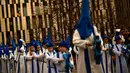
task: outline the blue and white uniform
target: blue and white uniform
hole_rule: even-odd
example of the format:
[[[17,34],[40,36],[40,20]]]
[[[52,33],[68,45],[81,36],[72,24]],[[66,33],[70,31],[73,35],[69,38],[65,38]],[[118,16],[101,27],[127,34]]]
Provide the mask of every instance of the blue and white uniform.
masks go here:
[[[44,71],[42,66],[43,64],[43,60],[44,56],[41,50],[40,50],[36,52],[37,56],[37,67],[38,73],[43,73]]]
[[[113,50],[116,55],[116,73],[129,73],[128,70],[128,69],[125,57],[126,56],[122,55],[123,51],[122,53],[123,49],[121,48],[127,49],[121,45],[123,44],[115,44]]]
[[[88,51],[88,57],[89,63],[88,64],[90,65],[87,65],[91,68],[88,70],[91,70],[91,73],[103,73],[102,67],[101,64],[96,64],[95,62],[94,55],[94,51],[93,46],[88,46],[85,44],[89,43],[93,44],[94,42],[94,35],[92,32],[91,35],[89,37],[84,40],[82,40],[78,31],[79,30],[75,30],[73,37],[73,41],[74,45],[78,46],[79,47],[78,62],[77,70],[78,72],[76,73],[87,73],[85,59],[85,51],[83,50],[87,49]],[[95,35],[99,35],[100,36],[98,32],[96,27],[94,25],[94,29]],[[103,44],[103,43],[104,42],[100,43]],[[101,37],[100,38],[101,40]]]
[[[16,66],[15,64],[16,68],[16,73],[26,73],[26,64],[25,55],[26,57],[25,48],[25,41],[22,39],[20,39],[18,43],[18,46],[16,51],[15,52],[15,56]],[[16,54],[16,52],[17,52],[17,53]]]
[[[15,73],[15,65],[14,60],[14,56],[11,50],[10,51],[10,57],[9,58],[10,62],[9,60],[10,69],[10,73]]]
[[[37,57],[36,56],[37,60],[36,58],[37,66],[37,73],[43,73],[42,67],[43,68],[42,66],[43,64],[43,59],[44,55],[41,50],[41,46],[39,42],[40,41],[36,41],[35,45]],[[42,55],[43,55],[43,56],[42,57]],[[41,57],[40,58],[40,56],[41,56]]]
[[[93,47],[94,47],[93,45],[95,41],[94,38],[95,40],[95,36],[99,36],[101,41],[101,38],[98,32],[96,27],[95,26],[91,24],[91,20],[89,19],[91,19],[90,12],[89,0],[82,0],[81,16],[76,26],[75,25],[75,30],[73,35],[73,39],[72,40],[74,45],[79,47],[78,61],[77,72],[78,73],[103,73],[103,71],[101,65],[102,64],[98,64],[94,63],[98,60],[99,60],[101,59],[95,59],[95,58],[95,54],[98,54],[96,53],[98,52],[95,53],[95,50]],[[98,57],[101,58],[101,50],[100,48],[100,53]],[[103,46],[103,43],[102,44]],[[96,57],[97,58],[97,55]]]
[[[43,57],[42,55],[43,60],[43,64],[42,69],[43,67],[43,73],[47,73],[48,69],[47,71],[47,62],[45,54],[49,51],[43,47],[42,46],[43,53],[42,51]]]
[[[58,68],[57,70],[56,64],[58,64],[58,59],[55,52],[48,52],[45,54],[47,61],[47,70],[48,72],[46,73],[58,73]]]
[[[32,54],[30,54],[30,50],[27,54],[26,58],[27,66],[27,73],[37,73],[37,61],[36,63],[37,57],[36,59],[37,56],[35,52],[32,52]]]
[[[66,73],[65,67],[66,63],[64,59],[63,54],[62,52],[58,52],[57,55],[58,58],[63,59],[63,61],[58,63],[57,65],[58,71],[60,73]]]
[[[112,45],[108,43],[106,45],[104,42],[104,48],[106,48],[105,52],[104,50],[102,54],[103,65],[105,73],[113,73],[113,69],[114,71],[113,67],[114,68],[113,66],[112,55],[111,53],[112,49]]]
[[[22,47],[20,49],[21,52],[18,52],[18,54],[16,58],[16,63],[17,61],[16,68],[16,73],[26,73],[26,62],[25,58],[26,54],[25,52],[25,48],[22,44]]]
[[[58,72],[61,73],[71,73],[71,69],[73,65],[72,64],[70,61],[71,54],[68,52],[68,53],[63,52],[65,53],[60,52],[58,53],[56,54],[58,54],[57,57],[61,59],[62,59],[64,60],[60,62],[59,61],[57,65],[58,69]],[[69,56],[68,54],[69,53]]]
[[[2,53],[1,60],[2,58],[1,63],[2,67],[1,71],[2,69],[2,73],[6,73],[7,69],[6,70],[7,66],[6,68],[6,61],[5,63],[6,57],[6,55],[3,48],[2,49]]]

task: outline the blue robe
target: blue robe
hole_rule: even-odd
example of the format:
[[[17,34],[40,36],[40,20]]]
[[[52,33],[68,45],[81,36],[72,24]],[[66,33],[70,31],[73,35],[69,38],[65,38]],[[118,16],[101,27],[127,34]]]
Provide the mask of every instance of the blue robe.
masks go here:
[[[10,67],[10,73],[15,73],[15,67],[14,56],[11,50],[10,52],[10,57],[9,58],[10,62],[9,60],[10,65],[9,63]]]
[[[66,63],[63,56],[63,53],[59,52],[58,51],[57,56],[58,58],[63,59],[63,61],[58,63],[57,66],[57,68],[59,73],[66,73],[66,71],[65,67]]]
[[[44,58],[44,55],[41,51],[41,50],[37,52],[37,70],[38,72],[36,73],[44,73],[43,66],[44,60],[43,62]]]
[[[6,55],[4,55],[6,54],[2,55],[2,73],[8,73],[8,66],[7,59],[8,59]]]
[[[121,55],[123,50],[122,49],[121,47],[123,46],[121,44],[118,44],[114,45],[114,46],[113,50],[116,55],[116,73],[129,73],[128,70],[128,69],[125,57],[124,55]]]
[[[56,55],[56,53],[52,52],[48,52],[44,55],[46,55],[47,63],[47,73],[58,73],[58,68],[57,70],[56,64],[58,64],[58,59]]]
[[[47,71],[47,62],[45,54],[49,51],[43,47],[42,48],[44,56],[43,61],[44,59],[43,63],[44,62],[42,66],[43,70],[43,73],[47,73],[48,69]]]
[[[82,39],[81,38],[79,33],[78,30],[75,30],[74,34],[73,35],[73,43],[74,45],[79,47],[78,62],[78,67],[77,65],[78,69],[77,67],[77,73],[87,73],[86,67],[87,65],[85,63],[85,51],[83,50],[88,49],[88,55],[89,57],[88,58],[90,62],[89,65],[90,65],[91,73],[103,73],[102,67],[100,63],[98,66],[95,62],[94,55],[94,51],[93,46],[86,45],[89,43],[93,44],[94,42],[94,35],[92,32],[91,35],[89,37],[84,40]],[[101,36],[100,35],[98,32],[96,27],[94,25],[94,29],[95,35]],[[103,45],[103,41],[101,44]],[[101,37],[100,38],[101,40]]]
[[[26,57],[27,67],[27,73],[37,73],[37,61],[36,60],[38,59],[32,57],[37,56],[35,52],[34,51],[32,55],[30,55],[30,52],[28,52]]]
[[[18,53],[17,59],[16,62],[17,62],[16,67],[16,73],[26,73],[26,68],[25,61],[26,63],[25,58],[26,55],[25,52],[23,53]]]
[[[114,71],[113,66],[112,57],[110,53],[111,48],[112,50],[112,45],[110,44],[104,44],[104,48],[107,48],[105,49],[107,50],[103,51],[102,56],[103,61],[103,65],[105,73],[113,73],[113,69]]]
[[[67,53],[64,52],[64,53],[59,52],[57,53],[57,57],[64,60],[58,63],[57,66],[59,73],[71,73],[71,69],[69,65],[71,64],[72,67],[72,65],[70,61],[70,57],[68,57]],[[70,55],[72,55],[69,53]],[[70,63],[70,64],[67,63]],[[68,65],[67,65],[68,64]],[[67,70],[68,69],[68,70]]]

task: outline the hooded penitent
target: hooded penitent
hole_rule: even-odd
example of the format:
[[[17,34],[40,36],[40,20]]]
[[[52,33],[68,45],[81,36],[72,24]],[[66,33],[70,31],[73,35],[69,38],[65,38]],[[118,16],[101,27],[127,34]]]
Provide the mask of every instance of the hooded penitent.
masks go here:
[[[22,39],[20,39],[18,43],[19,48],[18,49],[19,52],[25,52],[25,46],[24,48],[25,44],[25,41]]]
[[[82,0],[82,5],[81,16],[79,21],[77,25],[76,24],[76,29],[77,29],[80,35],[81,39],[84,39],[89,37],[93,31],[93,25],[91,24],[90,17],[90,13],[89,4],[89,0]]]
[[[91,25],[90,14],[89,1],[90,0],[82,0],[82,4],[81,15],[80,19],[78,23],[75,28],[77,29],[80,35],[80,37],[83,41],[84,40],[91,36],[92,32],[93,33],[95,37],[94,28],[92,24]],[[89,58],[90,60],[89,55],[88,49],[84,48],[84,56],[86,68],[87,73],[91,73],[91,70],[90,61]]]
[[[116,29],[115,31],[117,37],[118,36],[122,33],[120,33],[120,29]]]

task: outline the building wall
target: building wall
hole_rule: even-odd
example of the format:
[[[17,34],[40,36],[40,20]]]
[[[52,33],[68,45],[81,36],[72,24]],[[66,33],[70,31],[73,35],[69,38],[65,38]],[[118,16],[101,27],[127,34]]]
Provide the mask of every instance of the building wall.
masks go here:
[[[93,24],[96,25],[102,36],[103,35],[109,35],[113,34],[115,26],[116,20],[116,16],[115,12],[116,14],[114,0],[99,0],[101,1],[97,0],[90,0],[90,5],[91,15],[92,19],[91,19]]]
[[[48,11],[46,4],[47,1],[41,0],[0,0],[0,42],[6,44],[8,42],[10,37],[13,37],[17,43],[18,39],[23,39],[27,42],[31,42],[29,41],[33,39],[30,37],[34,35],[33,31],[36,29],[35,25],[37,25],[37,24],[41,26],[40,28],[41,30],[40,35],[40,39],[43,39],[43,35],[47,35],[48,27],[49,26],[48,23],[49,23],[48,16],[48,12],[46,13],[43,12],[46,10]],[[44,33],[45,32],[47,33]]]

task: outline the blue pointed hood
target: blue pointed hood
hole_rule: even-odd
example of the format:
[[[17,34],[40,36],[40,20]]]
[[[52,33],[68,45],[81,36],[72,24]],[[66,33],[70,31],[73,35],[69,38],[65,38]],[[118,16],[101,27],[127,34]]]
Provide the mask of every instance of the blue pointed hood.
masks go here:
[[[48,41],[46,45],[48,47],[53,47],[55,45],[50,41]]]
[[[49,41],[51,41],[51,31],[49,27],[48,32],[48,34],[46,39]]]
[[[120,30],[121,31],[120,29],[115,29],[116,36],[122,35],[121,34]]]
[[[39,41],[36,41],[35,46],[35,51],[37,52],[38,51],[37,48],[39,46],[41,50],[41,46]]]
[[[65,42],[66,44],[66,48],[69,48],[70,47],[70,43],[71,39],[70,35],[66,38]]]
[[[1,46],[3,51],[2,54],[3,56],[5,52],[4,51],[5,46],[2,42]]]
[[[120,36],[115,36],[115,41],[121,40]]]
[[[65,41],[61,41],[59,45],[59,47],[63,46],[67,46],[66,45]]]
[[[46,44],[48,41],[46,38],[42,41],[42,45]]]
[[[51,40],[51,31],[49,27],[48,32],[48,34],[46,39],[47,41],[47,42],[46,46],[49,47],[53,47],[54,45]]]
[[[70,47],[65,41],[61,41],[59,45],[59,47],[65,46],[63,47],[66,47],[69,51],[69,47]]]
[[[70,44],[71,39],[69,38],[71,38],[69,34],[65,41],[67,44]]]
[[[14,40],[12,39],[14,38],[11,38],[12,48],[12,52],[14,55],[15,48],[16,50],[16,45]]]
[[[40,42],[38,41],[36,41],[35,46],[35,47],[40,46]]]
[[[23,39],[19,39],[18,44],[19,48],[23,46],[21,45],[25,45],[23,44],[25,43]]]
[[[21,47],[23,43],[23,42],[19,40],[18,42],[18,46]]]
[[[35,48],[36,40],[32,40],[30,44],[30,46],[34,46]]]
[[[36,51],[36,40],[32,40],[30,44],[30,46],[34,46],[34,51]]]
[[[103,41],[105,38],[110,38],[107,36],[102,36]]]
[[[26,44],[25,48],[26,46],[26,50],[29,46],[30,48],[30,43],[29,43],[27,44]]]
[[[120,32],[116,32],[116,36],[118,36],[122,34]]]
[[[7,43],[4,49],[4,53],[8,56],[10,55],[9,52],[8,44]]]
[[[78,31],[80,35],[81,39],[84,39],[90,36],[93,31],[93,25],[91,24],[90,15],[89,1],[90,0],[82,0],[82,4],[81,15],[77,25],[75,27]]]
[[[2,54],[2,45],[0,43],[0,57]]]

